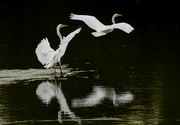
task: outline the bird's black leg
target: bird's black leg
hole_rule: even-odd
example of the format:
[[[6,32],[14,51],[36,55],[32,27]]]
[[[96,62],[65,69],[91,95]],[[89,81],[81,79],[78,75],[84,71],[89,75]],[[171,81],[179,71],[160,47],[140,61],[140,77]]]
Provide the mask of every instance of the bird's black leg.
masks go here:
[[[57,64],[55,64],[54,67],[54,74],[56,77],[56,72]]]
[[[60,71],[60,78],[62,75],[62,69],[61,64],[61,60],[59,61]]]
[[[101,42],[103,50],[105,50],[105,47],[103,39],[101,37]]]
[[[101,52],[103,48],[101,37],[98,37],[98,39],[100,46]]]
[[[104,43],[102,39],[102,37],[100,37],[98,38],[99,42],[101,51],[102,51],[106,48],[104,48]]]

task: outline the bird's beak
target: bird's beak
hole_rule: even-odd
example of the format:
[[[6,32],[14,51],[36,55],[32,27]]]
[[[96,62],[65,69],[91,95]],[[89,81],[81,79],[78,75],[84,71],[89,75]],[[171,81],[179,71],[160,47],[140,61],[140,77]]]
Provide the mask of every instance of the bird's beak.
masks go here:
[[[62,27],[68,27],[68,25],[62,25]]]
[[[122,14],[118,14],[118,16],[124,16]]]

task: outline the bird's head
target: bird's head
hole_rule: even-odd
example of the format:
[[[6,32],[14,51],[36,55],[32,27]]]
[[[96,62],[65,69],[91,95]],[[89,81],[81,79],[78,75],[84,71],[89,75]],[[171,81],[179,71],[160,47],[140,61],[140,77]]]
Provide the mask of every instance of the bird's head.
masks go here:
[[[119,14],[115,13],[112,17],[112,23],[115,24],[115,18],[120,16],[124,16],[121,14]]]
[[[61,24],[61,27],[68,27],[68,25]]]
[[[118,13],[114,14],[115,17],[122,16],[124,15],[120,14],[116,14]]]
[[[68,27],[68,25],[60,24],[57,26],[57,30],[58,30],[63,27]]]

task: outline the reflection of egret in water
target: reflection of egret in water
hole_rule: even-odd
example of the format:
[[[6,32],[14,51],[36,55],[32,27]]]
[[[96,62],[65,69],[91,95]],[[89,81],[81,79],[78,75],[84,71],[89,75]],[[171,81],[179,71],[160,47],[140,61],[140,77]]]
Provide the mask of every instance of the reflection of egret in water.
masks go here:
[[[72,106],[75,107],[87,107],[94,106],[100,104],[101,104],[104,99],[108,99],[112,101],[114,106],[116,106],[114,107],[121,105],[119,104],[123,104],[128,103],[132,101],[134,97],[130,92],[125,92],[121,94],[116,94],[115,90],[113,89],[115,88],[102,87],[98,86],[94,86],[93,88],[93,92],[86,97],[84,98],[78,99],[74,99],[72,102]]]
[[[75,115],[71,110],[70,110],[65,97],[61,88],[61,84],[61,80],[58,80],[60,83],[57,83],[56,79],[55,82],[51,82],[51,84],[49,81],[43,82],[37,87],[36,92],[37,95],[44,103],[49,104],[51,99],[53,98],[57,98],[58,102],[60,106],[60,111],[58,113],[58,120],[61,124],[62,122],[62,116],[63,114],[68,116],[69,117],[74,121],[76,121],[80,122],[80,118],[76,116]]]
[[[43,102],[44,103],[49,104],[51,99],[54,97],[55,97],[55,93],[53,89],[53,84],[51,84],[47,81],[45,82],[41,82],[43,83],[39,84],[37,90],[36,88],[36,93],[38,96]]]

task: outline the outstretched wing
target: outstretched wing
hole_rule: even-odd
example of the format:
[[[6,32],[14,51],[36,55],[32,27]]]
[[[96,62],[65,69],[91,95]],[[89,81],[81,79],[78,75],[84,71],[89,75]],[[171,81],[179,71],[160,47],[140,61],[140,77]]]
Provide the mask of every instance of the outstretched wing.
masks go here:
[[[101,23],[98,19],[93,16],[85,15],[79,15],[71,13],[70,15],[70,19],[74,20],[78,20],[82,21],[92,29],[96,30],[98,32],[102,31],[101,30],[105,25]]]
[[[61,44],[60,44],[58,49],[59,49],[61,57],[63,56],[65,52],[69,42],[71,41],[73,37],[81,31],[81,27],[72,32],[67,36],[62,39]]]
[[[79,33],[82,29],[81,27],[72,32],[67,36],[63,38],[63,41],[66,42],[70,42],[75,35]]]
[[[38,45],[35,51],[36,54],[38,59],[43,65],[47,64],[51,61],[54,56],[55,52],[50,46],[50,44],[47,38],[46,38],[42,40],[41,41]]]
[[[127,33],[129,33],[133,31],[134,29],[132,26],[127,23],[115,23],[117,24],[113,24],[109,26],[106,26],[105,30],[114,29],[119,29]]]

